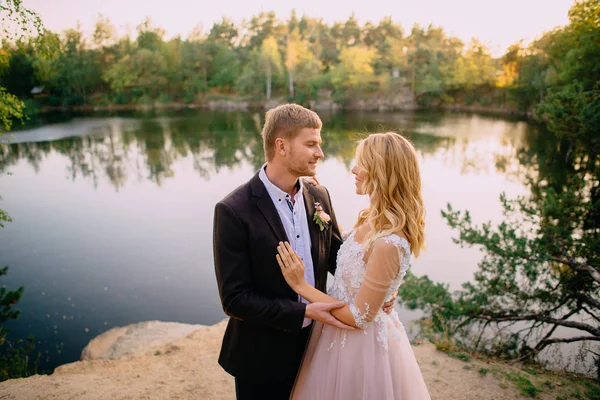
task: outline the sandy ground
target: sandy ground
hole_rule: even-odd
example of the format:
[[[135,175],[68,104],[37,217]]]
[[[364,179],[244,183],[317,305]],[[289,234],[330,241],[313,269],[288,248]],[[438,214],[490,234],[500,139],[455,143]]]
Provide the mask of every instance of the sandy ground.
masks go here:
[[[37,375],[29,378],[12,380],[0,383],[0,400],[17,399],[176,399],[234,399],[233,379],[218,366],[217,359],[226,320],[216,325],[200,328],[182,339],[148,350],[143,354],[112,360],[81,361],[61,366],[51,375]],[[514,385],[498,380],[492,373],[483,375],[478,371],[487,364],[479,361],[466,363],[436,350],[432,344],[424,343],[413,347],[432,399],[465,400],[495,400],[522,398]],[[549,393],[538,398],[554,398]]]

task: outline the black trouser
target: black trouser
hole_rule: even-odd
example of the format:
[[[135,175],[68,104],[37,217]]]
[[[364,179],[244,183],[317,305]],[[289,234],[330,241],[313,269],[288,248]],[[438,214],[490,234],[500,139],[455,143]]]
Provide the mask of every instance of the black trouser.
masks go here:
[[[294,368],[295,373],[282,382],[272,383],[258,383],[245,379],[235,378],[235,387],[237,400],[288,400],[290,396],[302,359],[311,330],[311,326],[303,328],[298,342],[295,360],[289,360],[295,363],[296,368]]]

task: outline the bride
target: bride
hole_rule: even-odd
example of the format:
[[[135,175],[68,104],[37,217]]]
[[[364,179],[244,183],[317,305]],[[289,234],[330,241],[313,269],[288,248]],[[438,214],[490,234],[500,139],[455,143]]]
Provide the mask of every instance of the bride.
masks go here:
[[[337,267],[333,284],[326,295],[304,281],[304,264],[288,243],[280,243],[276,257],[286,280],[296,293],[311,302],[346,302],[345,307],[332,311],[333,316],[345,324],[355,327],[354,331],[342,330],[316,322],[292,394],[292,398],[316,400],[382,399],[421,400],[430,398],[404,328],[395,311],[388,315],[381,311],[382,305],[396,293],[410,265],[410,254],[418,256],[424,245],[424,210],[421,191],[421,180],[416,152],[411,143],[399,134],[389,132],[370,135],[359,143],[356,154],[357,164],[351,171],[355,175],[356,193],[369,195],[369,208],[360,212],[354,228],[347,236],[337,256]]]

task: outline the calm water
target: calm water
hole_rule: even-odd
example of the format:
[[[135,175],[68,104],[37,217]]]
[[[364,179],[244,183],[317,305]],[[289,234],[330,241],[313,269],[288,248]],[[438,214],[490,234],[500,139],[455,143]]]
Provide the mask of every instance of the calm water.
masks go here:
[[[212,247],[212,217],[214,204],[237,186],[250,178],[263,162],[260,134],[263,114],[243,113],[189,112],[164,116],[80,117],[14,133],[0,154],[0,160],[10,174],[0,175],[1,205],[15,220],[0,231],[0,266],[9,265],[9,275],[1,282],[9,288],[25,286],[25,294],[17,306],[22,312],[18,321],[10,323],[11,338],[34,334],[42,356],[41,368],[47,370],[79,358],[81,350],[93,338],[107,329],[147,320],[175,321],[211,325],[226,317],[220,307],[214,275]],[[504,191],[511,196],[528,193],[518,177],[517,151],[527,148],[529,139],[536,134],[536,128],[523,122],[466,114],[414,113],[370,113],[346,115],[322,115],[325,159],[319,166],[318,177],[329,189],[341,227],[348,229],[368,199],[354,195],[352,168],[356,139],[366,132],[396,129],[411,137],[420,155],[427,216],[428,251],[413,263],[413,271],[444,282],[456,290],[462,282],[470,280],[482,255],[477,249],[462,249],[451,241],[455,233],[447,227],[439,212],[450,202],[455,208],[471,210],[474,221],[501,220],[499,194]],[[416,314],[402,311],[400,316],[408,323]]]

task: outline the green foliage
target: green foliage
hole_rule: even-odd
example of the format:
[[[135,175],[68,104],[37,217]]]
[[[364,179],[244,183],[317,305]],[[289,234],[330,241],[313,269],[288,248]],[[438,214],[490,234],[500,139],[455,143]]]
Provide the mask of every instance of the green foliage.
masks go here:
[[[129,92],[133,94],[135,98],[140,99],[148,98],[155,99],[158,97],[160,91],[165,88],[168,82],[166,74],[166,61],[163,55],[156,51],[143,48],[138,50],[131,56],[126,56],[108,70],[104,77],[114,91],[119,94]]]
[[[540,390],[534,385],[531,382],[527,377],[519,373],[505,372],[506,378],[515,384],[519,390],[520,394],[525,397],[532,398],[536,398]]]
[[[13,310],[12,307],[15,304],[21,299],[24,290],[23,286],[14,291],[9,291],[3,285],[0,289],[0,324],[12,319],[17,319],[20,313],[18,310]],[[0,326],[0,344],[3,343],[6,335],[6,331]],[[5,276],[8,271],[8,267],[0,268],[0,277]]]
[[[506,67],[493,58],[485,45],[474,39],[466,49],[461,41],[446,34],[442,28],[431,26],[425,28],[415,25],[407,36],[399,25],[387,17],[376,24],[369,22],[361,26],[355,17],[329,25],[320,20],[305,16],[281,22],[273,12],[263,12],[250,18],[238,27],[227,17],[214,24],[205,35],[199,27],[185,40],[177,38],[165,42],[164,31],[147,19],[138,26],[136,38],[116,37],[114,25],[100,15],[90,38],[86,38],[78,28],[59,33],[45,32],[42,37],[11,41],[2,46],[7,52],[0,54],[7,60],[6,67],[0,67],[0,84],[8,85],[9,92],[24,98],[30,97],[33,86],[43,86],[43,95],[37,96],[40,104],[65,107],[104,104],[108,101],[119,103],[153,103],[157,98],[188,102],[205,99],[208,93],[235,97],[238,93],[268,100],[273,96],[306,103],[316,99],[320,89],[333,89],[333,99],[342,105],[362,94],[392,96],[407,87],[411,88],[417,103],[434,107],[441,104],[475,104],[498,107],[499,101],[487,95],[467,96],[474,88],[497,85],[498,71]],[[511,90],[511,104],[527,109],[539,101],[547,88],[550,57],[544,53],[553,41],[538,45],[540,55],[525,56],[513,51],[511,81],[519,80],[519,85],[507,85]],[[10,4],[21,4],[14,0]]]
[[[14,120],[21,120],[23,117],[23,113],[24,103],[15,96],[7,92],[4,87],[0,87],[0,134],[4,131],[9,131],[12,127]],[[2,145],[0,142],[0,146]]]
[[[570,24],[565,29],[562,34],[564,35],[563,42],[565,43],[558,52],[557,56],[564,56],[560,76],[564,82],[580,81],[584,90],[589,90],[595,87],[599,81],[600,73],[600,66],[598,62],[600,58],[600,0],[588,0],[584,1],[577,1],[569,11]]]
[[[19,340],[13,343],[7,339],[8,330],[3,326],[5,322],[18,318],[20,312],[12,307],[22,298],[24,287],[9,291],[3,284],[0,288],[0,381],[28,376],[35,371],[35,364],[30,363],[29,356],[34,348],[34,341],[31,336],[27,341]],[[5,38],[11,40],[21,40],[25,34],[35,31],[40,35],[43,31],[43,26],[40,18],[36,13],[24,7],[21,0],[0,0],[0,16],[3,22],[9,22],[2,29]],[[0,134],[11,129],[14,120],[22,120],[24,116],[24,103],[14,95],[7,92],[5,88],[0,85]],[[25,72],[25,82],[27,82],[27,72],[33,73],[33,66],[31,59],[30,46],[17,52],[17,57],[7,60],[5,50],[0,48],[0,72],[5,72],[4,80],[21,79],[14,74]],[[4,223],[11,222],[11,218],[4,210],[0,209],[0,228],[4,228]],[[8,267],[0,268],[0,277],[7,275]],[[26,88],[14,86],[10,88],[22,93]],[[19,28],[17,32],[9,31],[7,27],[15,26]],[[0,174],[4,172],[5,165],[0,164]],[[0,142],[0,149],[6,144]],[[5,73],[8,65],[9,73]]]
[[[587,399],[592,400],[600,400],[600,383],[596,382],[585,381],[584,383],[585,389],[585,395]]]
[[[22,39],[24,36],[33,31],[40,33],[43,31],[43,25],[39,16],[33,11],[23,6],[23,0],[0,0],[0,15],[2,19],[2,25],[1,32],[4,37],[17,40]]]
[[[521,85],[519,79],[526,73],[536,77],[532,85],[541,91],[535,115],[547,125],[548,133],[530,136],[528,144],[518,155],[521,164],[519,176],[531,190],[531,194],[513,199],[501,196],[503,219],[499,224],[475,224],[469,211],[456,211],[449,205],[441,214],[458,234],[454,241],[462,246],[476,246],[483,251],[484,256],[472,281],[463,284],[461,290],[451,294],[446,286],[432,282],[427,278],[408,275],[398,294],[409,308],[422,308],[427,316],[421,323],[424,332],[440,348],[452,351],[462,349],[531,362],[547,347],[563,343],[591,344],[600,340],[600,300],[600,172],[600,91],[597,84],[589,85],[590,75],[598,82],[597,69],[590,64],[586,70],[575,68],[566,53],[577,50],[582,59],[600,61],[595,49],[577,43],[592,35],[600,8],[600,1],[576,2],[570,13],[572,23],[564,28],[548,34],[533,45],[533,49],[544,50],[521,55],[518,45],[512,48],[503,61],[507,77],[516,71],[512,85]],[[535,390],[520,379],[524,393],[535,397]],[[549,79],[550,71],[559,66],[556,80]],[[571,82],[560,82],[567,70]],[[570,328],[560,335],[554,333],[559,328]],[[590,355],[598,360],[600,355],[588,349]],[[549,92],[544,89],[550,85],[557,85]]]
[[[471,359],[468,355],[463,352],[451,352],[453,351],[446,353],[450,356],[462,360],[460,361],[469,362],[471,361]]]
[[[355,92],[365,90],[374,78],[374,71],[372,65],[376,55],[374,50],[360,46],[354,46],[343,48],[339,55],[340,63],[331,71],[331,81],[334,88],[342,91],[349,90]]]
[[[225,45],[221,44],[222,45],[216,45],[212,51],[213,54],[211,66],[212,75],[209,81],[209,87],[221,88],[227,91],[234,87],[241,71],[239,60],[234,50]]]
[[[541,120],[545,121],[550,130],[593,150],[596,154],[600,152],[600,82],[591,90],[584,90],[584,85],[578,81],[564,87],[548,96],[536,109],[536,113]]]
[[[251,17],[238,27],[227,17],[215,23],[205,35],[199,28],[187,39],[164,40],[164,32],[147,19],[137,27],[137,37],[116,38],[114,26],[100,15],[90,41],[79,29],[70,29],[60,34],[47,32],[35,39],[10,34],[0,58],[7,60],[0,68],[0,84],[19,97],[30,97],[31,87],[44,86],[43,104],[65,106],[97,104],[97,99],[111,99],[119,103],[147,101],[152,103],[159,97],[190,102],[209,92],[235,96],[237,91],[266,99],[287,94],[289,100],[299,100],[305,103],[315,99],[320,88],[333,89],[334,100],[343,105],[361,94],[391,95],[406,87],[410,88],[418,104],[434,107],[444,104],[513,108],[530,111],[547,96],[549,90],[555,93],[576,80],[585,91],[593,90],[599,75],[600,31],[597,18],[598,0],[577,1],[570,11],[570,25],[546,33],[525,49],[520,42],[512,46],[502,58],[494,59],[486,45],[474,38],[466,47],[459,39],[448,35],[441,27],[415,25],[406,36],[401,26],[387,17],[376,24],[369,22],[361,26],[353,15],[346,21],[328,25],[321,20],[305,16],[282,21],[272,12],[264,12]],[[28,12],[18,0],[3,0],[8,10],[15,10],[13,16]],[[33,30],[37,16],[32,13],[26,29]],[[504,91],[482,90],[478,88],[503,88]],[[148,81],[156,82],[151,90]]]
[[[0,209],[0,228],[4,228],[4,223],[11,222],[12,220],[11,218],[4,210]],[[2,199],[0,196],[0,200]]]
[[[24,340],[19,340],[13,344],[6,341],[0,344],[0,382],[8,379],[21,378],[30,376],[37,373],[37,365],[42,353],[38,353],[35,359],[30,358],[34,353],[35,346],[33,336],[30,336]]]
[[[8,290],[4,285],[0,287],[0,382],[7,379],[25,377],[30,375],[36,372],[37,361],[29,359],[35,348],[33,337],[30,337],[24,340],[11,341],[7,339],[8,330],[3,327],[4,323],[10,320],[17,319],[19,315],[19,311],[12,308],[22,297],[24,290],[23,286],[15,290]],[[0,270],[0,278],[6,275],[9,267],[5,267]]]

